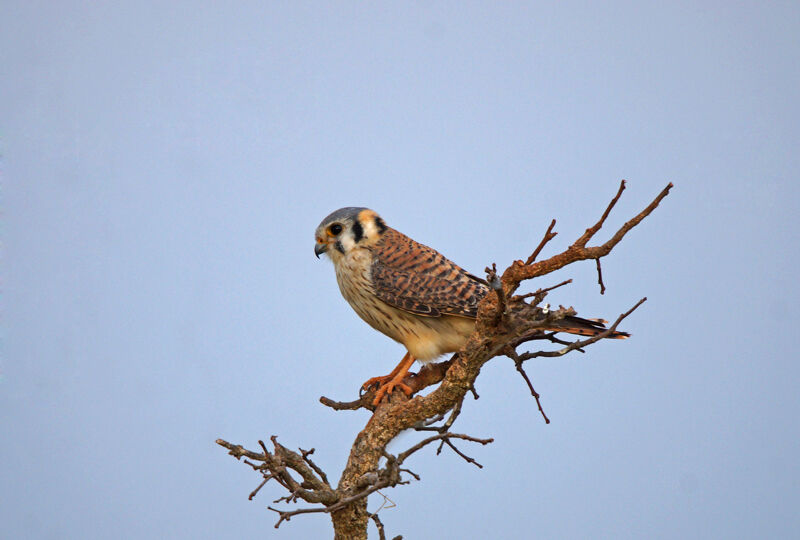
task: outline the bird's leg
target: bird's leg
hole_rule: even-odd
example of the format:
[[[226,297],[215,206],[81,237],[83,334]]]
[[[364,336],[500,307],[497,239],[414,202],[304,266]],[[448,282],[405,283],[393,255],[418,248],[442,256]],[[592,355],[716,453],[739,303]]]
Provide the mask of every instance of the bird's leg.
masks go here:
[[[391,373],[385,376],[374,377],[365,382],[362,386],[363,390],[367,390],[373,386],[378,385],[375,398],[372,402],[376,407],[383,397],[385,395],[392,392],[395,387],[399,387],[407,395],[412,394],[412,389],[407,385],[402,382],[404,378],[415,361],[415,359],[408,351],[398,365],[393,369]]]
[[[393,379],[400,371],[410,356],[410,353],[406,353],[396,367],[387,375],[374,377],[369,379],[362,385],[362,389],[366,391],[371,387],[375,385],[381,385]],[[409,369],[411,364],[409,364],[405,371]]]

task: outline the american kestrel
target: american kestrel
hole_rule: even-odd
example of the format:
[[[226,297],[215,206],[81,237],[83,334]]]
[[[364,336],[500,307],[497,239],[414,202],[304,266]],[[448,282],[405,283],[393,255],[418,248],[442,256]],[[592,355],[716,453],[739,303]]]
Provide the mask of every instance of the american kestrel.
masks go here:
[[[398,365],[386,376],[372,378],[364,383],[364,389],[378,384],[374,405],[397,386],[409,395],[412,390],[402,382],[415,360],[426,363],[446,353],[456,352],[464,346],[475,326],[478,304],[490,291],[486,281],[469,273],[433,249],[419,243],[387,225],[375,211],[360,207],[344,207],[328,215],[316,229],[315,255],[327,254],[334,264],[337,280],[341,293],[358,315],[372,327],[405,346],[408,351]],[[542,329],[584,335],[595,335],[605,330],[601,321],[568,317],[553,323],[554,327]],[[623,338],[629,335],[623,332],[615,332],[608,337]]]

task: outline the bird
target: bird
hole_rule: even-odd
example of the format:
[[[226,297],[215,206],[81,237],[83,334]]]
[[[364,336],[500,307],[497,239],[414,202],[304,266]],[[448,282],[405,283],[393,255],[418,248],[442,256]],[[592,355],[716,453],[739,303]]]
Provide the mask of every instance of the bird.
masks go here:
[[[486,281],[466,271],[434,249],[418,242],[391,227],[373,210],[363,207],[344,207],[333,212],[323,219],[315,231],[315,256],[325,255],[332,261],[341,294],[361,319],[375,329],[403,345],[407,351],[399,363],[388,375],[370,378],[361,387],[365,390],[376,388],[374,407],[397,387],[409,396],[413,390],[402,381],[415,361],[425,364],[444,354],[458,351],[465,345],[475,326],[479,303],[491,290]],[[558,331],[581,335],[595,335],[605,331],[604,320],[566,317],[541,330]],[[628,333],[615,331],[607,337],[618,339],[628,337]]]

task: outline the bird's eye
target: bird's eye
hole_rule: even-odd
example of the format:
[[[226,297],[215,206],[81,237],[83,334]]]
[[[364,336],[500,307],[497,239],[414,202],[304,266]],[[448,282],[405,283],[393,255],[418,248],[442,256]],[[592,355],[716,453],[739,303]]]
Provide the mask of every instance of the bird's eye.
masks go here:
[[[342,231],[343,229],[342,225],[336,223],[329,226],[329,231],[331,235],[335,236],[339,235]]]

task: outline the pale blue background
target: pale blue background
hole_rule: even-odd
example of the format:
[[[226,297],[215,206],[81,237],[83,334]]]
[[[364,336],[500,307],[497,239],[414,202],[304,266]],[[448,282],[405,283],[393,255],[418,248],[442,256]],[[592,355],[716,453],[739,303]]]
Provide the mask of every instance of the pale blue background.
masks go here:
[[[320,395],[351,400],[363,379],[389,371],[404,350],[362,323],[338,294],[331,265],[313,258],[313,229],[328,212],[345,205],[370,205],[394,226],[474,271],[529,255],[553,216],[560,234],[549,250],[562,249],[601,213],[623,177],[630,185],[609,223],[614,228],[647,204],[669,180],[677,187],[655,214],[632,233],[604,264],[607,294],[600,297],[592,262],[528,285],[550,285],[571,276],[577,281],[549,298],[587,315],[613,318],[645,294],[650,299],[624,326],[633,339],[596,345],[588,354],[533,361],[528,367],[553,423],[547,427],[508,359],[493,360],[478,379],[479,402],[467,401],[457,429],[497,440],[487,448],[462,447],[486,466],[480,471],[447,452],[424,451],[409,464],[424,481],[385,492],[398,506],[380,512],[389,534],[408,538],[796,538],[800,527],[798,303],[800,8],[796,2],[629,2],[431,3],[2,2],[0,18],[0,134],[2,141],[3,271],[3,355],[0,368],[0,538],[329,538],[328,516],[300,516],[275,531],[266,504],[284,493],[273,486],[247,501],[259,478],[213,443],[217,436],[249,445],[274,433],[288,446],[317,447],[316,460],[336,478],[367,413],[334,413],[316,402]],[[417,437],[407,434],[392,449],[401,450]]]

